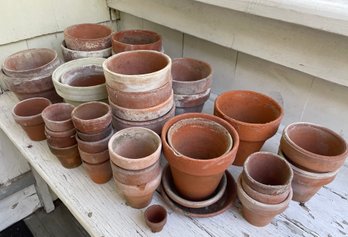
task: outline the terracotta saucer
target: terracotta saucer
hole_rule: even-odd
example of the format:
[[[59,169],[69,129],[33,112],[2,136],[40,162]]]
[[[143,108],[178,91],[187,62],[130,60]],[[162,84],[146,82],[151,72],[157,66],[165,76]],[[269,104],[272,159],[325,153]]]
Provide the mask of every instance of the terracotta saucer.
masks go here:
[[[215,192],[208,198],[204,200],[200,201],[194,201],[188,200],[180,196],[180,195],[176,189],[172,179],[171,171],[168,165],[164,168],[164,171],[162,177],[162,186],[164,190],[164,191],[170,199],[178,204],[188,208],[203,208],[211,205],[220,200],[224,193],[226,189],[227,185],[227,181],[226,174],[224,174]]]
[[[227,186],[225,191],[222,197],[218,201],[211,205],[206,207],[200,208],[191,208],[185,207],[177,203],[170,199],[164,190],[162,182],[161,185],[161,194],[165,201],[174,211],[182,214],[186,216],[203,218],[204,217],[212,217],[220,214],[224,212],[233,205],[233,203],[236,199],[237,195],[237,191],[236,184],[231,174],[226,170],[225,173],[227,180]]]

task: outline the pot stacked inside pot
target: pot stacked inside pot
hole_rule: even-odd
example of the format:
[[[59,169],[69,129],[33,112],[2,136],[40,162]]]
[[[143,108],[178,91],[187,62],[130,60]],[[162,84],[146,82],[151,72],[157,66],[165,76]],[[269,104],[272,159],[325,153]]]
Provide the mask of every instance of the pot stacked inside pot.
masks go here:
[[[114,180],[118,191],[125,197],[127,204],[134,208],[142,208],[147,206],[151,201],[154,192],[159,185],[161,180],[161,173],[160,158],[162,146],[160,137],[150,129],[137,127],[123,129],[117,132],[113,135],[108,144]]]
[[[202,61],[190,58],[178,58],[173,60],[172,67],[173,86],[174,94],[174,98],[176,109],[176,114],[180,114],[190,112],[201,112],[203,108],[204,104],[209,98],[211,89],[212,79],[212,69],[209,64]]]
[[[134,51],[128,51],[116,54],[104,61],[103,65],[110,105],[112,109],[113,117],[113,125],[116,131],[129,127],[146,127],[160,134],[163,124],[170,118],[174,116],[175,108],[173,100],[171,69],[171,59],[166,54],[151,50],[138,50]]]
[[[279,154],[287,159],[293,169],[294,175],[292,186],[294,193],[293,200],[304,203],[312,198],[312,196],[316,194],[322,186],[328,184],[334,180],[340,168],[344,163],[348,153],[347,145],[344,139],[340,135],[329,129],[322,126],[310,123],[300,122],[288,125],[283,132],[279,148]]]
[[[2,66],[2,76],[5,83],[10,90],[13,91],[19,100],[35,97],[44,97],[48,99],[53,103],[62,101],[61,97],[57,95],[56,91],[54,89],[51,76],[56,67],[60,66],[60,61],[55,51],[47,48],[35,48],[17,52],[7,57]]]
[[[63,167],[68,168],[74,168],[80,165],[81,161],[77,146],[77,142],[75,138],[76,131],[72,121],[71,114],[74,108],[73,106],[67,103],[59,103],[48,106],[42,111],[42,116],[45,123],[45,132],[47,139],[47,143],[50,150],[59,160]]]
[[[112,30],[108,27],[103,25],[86,23],[82,24],[73,25],[69,27],[64,30],[64,40],[61,45],[62,52],[65,62],[70,61],[75,59],[84,58],[94,57],[99,58],[106,58],[110,56],[112,51],[111,46],[111,36]]]
[[[74,125],[77,130],[76,138],[78,143],[78,148],[83,164],[84,169],[86,170],[91,180],[98,184],[105,183],[111,179],[112,174],[108,149],[108,142],[113,134],[113,129],[111,123],[111,119],[112,119],[110,106],[106,103],[94,101],[95,102],[90,102],[84,103],[76,107],[72,112],[72,120]]]

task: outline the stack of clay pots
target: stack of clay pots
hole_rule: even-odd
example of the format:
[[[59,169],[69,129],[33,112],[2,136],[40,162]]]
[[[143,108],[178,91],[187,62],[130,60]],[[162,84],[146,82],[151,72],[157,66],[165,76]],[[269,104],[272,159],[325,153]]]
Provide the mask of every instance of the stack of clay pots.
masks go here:
[[[78,144],[78,148],[84,167],[92,181],[99,184],[105,183],[111,179],[112,174],[108,149],[108,142],[113,134],[113,130],[111,124],[111,119],[112,119],[110,106],[106,103],[94,101],[95,102],[90,102],[84,103],[76,107],[72,112],[72,117],[73,123],[77,131],[76,137]]]
[[[159,134],[164,123],[170,118],[174,116],[175,110],[173,99],[171,72],[171,59],[166,54],[151,50],[137,50],[135,51],[128,51],[116,54],[104,61],[103,65],[110,105],[112,107],[113,119],[113,125],[116,131],[129,127],[145,127],[151,129]]]
[[[92,101],[107,101],[107,93],[105,83],[105,78],[103,73],[102,64],[105,59],[103,58],[83,58],[81,59],[77,59],[63,64],[56,69],[53,73],[52,77],[54,86],[57,92],[60,96],[64,98],[65,102],[69,103],[76,106],[82,103]]]
[[[34,48],[36,49],[31,49],[20,51],[7,57],[2,66],[2,76],[8,88],[15,93],[19,100],[34,97],[43,97],[47,98],[53,103],[62,101],[61,97],[59,97],[54,89],[51,76],[54,69],[60,65],[60,61],[55,50],[44,48]]]
[[[106,26],[97,24],[79,24],[77,25],[73,25],[69,27],[64,30],[64,40],[61,45],[63,55],[65,62],[70,61],[75,59],[92,57],[99,58],[106,58],[110,56],[112,51],[111,46],[111,34],[112,32],[110,28]]]
[[[204,104],[208,99],[210,95],[212,80],[212,69],[210,65],[202,61],[190,58],[178,58],[173,60],[172,67],[173,86],[174,94],[174,98],[176,109],[176,114],[180,114],[190,112],[201,112],[203,108]]]
[[[197,113],[186,113],[174,117],[167,122],[164,126],[161,134],[165,158],[167,159],[170,168],[165,170],[162,182],[165,195],[169,197],[170,202],[179,207],[186,208],[194,208],[209,209],[215,202],[219,202],[220,198],[216,197],[221,194],[221,189],[228,190],[224,184],[224,179],[231,176],[226,170],[233,162],[239,145],[239,138],[237,132],[232,126],[222,119],[212,115]],[[215,212],[209,214],[213,215],[220,213],[226,209]]]
[[[311,199],[312,196],[315,195],[322,186],[328,184],[333,181],[342,165],[343,165],[348,154],[347,143],[340,135],[333,131],[320,125],[304,122],[298,122],[289,125],[284,129],[279,148],[279,154],[286,158],[291,164],[294,174],[294,178],[292,182],[292,186],[294,193],[293,200],[304,203]]]
[[[242,213],[244,218],[253,225],[258,226],[264,226],[270,223],[275,216],[283,212],[288,206],[292,198],[293,194],[291,183],[293,177],[293,173],[291,168],[287,161],[279,156],[268,152],[256,152],[249,156],[245,162],[243,171],[238,179],[237,186],[238,197],[242,204]]]
[[[273,99],[263,94],[257,92],[251,91],[235,90],[237,91],[229,91],[221,94],[216,98],[214,106],[214,114],[217,116],[222,118],[232,125],[238,132],[240,139],[240,144],[234,165],[242,166],[246,158],[251,154],[260,150],[266,140],[273,136],[277,131],[283,116],[283,108]]]
[[[113,135],[108,144],[114,179],[118,191],[122,193],[126,200],[127,204],[134,208],[142,208],[147,206],[151,201],[154,192],[159,185],[161,180],[161,174],[160,159],[162,145],[160,137],[150,129],[138,127],[128,128],[119,131]]]
[[[45,134],[47,138],[47,143],[52,153],[58,158],[64,168],[74,168],[80,165],[81,161],[77,146],[77,142],[75,138],[76,131],[72,122],[71,113],[75,107],[67,103],[58,103],[49,106],[44,109],[42,113],[42,116],[45,123]]]

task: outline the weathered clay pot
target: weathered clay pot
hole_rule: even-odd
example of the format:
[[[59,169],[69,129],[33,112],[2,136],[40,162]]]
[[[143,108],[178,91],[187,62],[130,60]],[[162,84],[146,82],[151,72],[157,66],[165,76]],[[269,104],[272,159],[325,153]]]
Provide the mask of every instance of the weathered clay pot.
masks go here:
[[[238,197],[242,205],[242,213],[244,218],[252,225],[261,227],[269,224],[275,216],[285,211],[288,206],[293,194],[292,189],[290,189],[290,192],[287,198],[282,202],[278,204],[266,204],[255,200],[249,196],[247,194],[243,189],[241,183],[241,177],[239,177],[237,184],[237,189]]]
[[[100,50],[105,49],[111,47],[111,34],[112,32],[110,28],[106,26],[97,24],[79,24],[77,25],[73,25],[69,27],[64,30],[64,39],[66,44],[69,49],[83,51],[89,51]]]
[[[246,158],[252,153],[260,150],[266,140],[273,136],[277,131],[283,116],[283,109],[276,101],[269,97],[260,93],[252,91],[240,91],[229,91],[221,94],[216,98],[214,106],[214,113],[215,115],[224,119],[230,123],[237,131],[241,140],[240,144],[234,165],[242,166]]]
[[[117,90],[110,87],[108,85],[106,86],[108,94],[109,100],[112,103],[121,107],[135,109],[142,109],[156,106],[166,101],[171,96],[172,92],[172,84],[170,80],[169,82],[162,86],[158,88],[152,90],[141,92],[126,92]]]
[[[138,170],[146,168],[152,165],[159,160],[162,146],[160,137],[156,133],[149,129],[138,127],[128,128],[119,131],[114,134],[109,141],[108,147],[110,154],[110,158],[113,163],[118,166],[125,169],[132,170]]]
[[[112,49],[111,47],[99,50],[91,51],[85,51],[73,50],[66,47],[65,41],[63,41],[61,45],[62,52],[65,63],[66,62],[77,59],[84,58],[106,58],[110,57],[112,53]]]
[[[297,122],[289,125],[284,129],[280,144],[280,148],[286,157],[297,166],[302,169],[315,172],[331,172],[337,170],[343,165],[348,153],[348,149],[346,141],[337,133],[329,129],[319,125],[305,122]]]
[[[127,92],[142,92],[152,90],[161,87],[171,80],[171,58],[165,54],[151,50],[138,50],[136,51],[128,51],[113,55],[104,61],[103,66],[106,82],[108,86],[117,90]]]
[[[113,133],[112,123],[109,126],[100,132],[96,133],[88,134],[77,131],[77,139],[81,142],[79,143],[90,142],[95,142],[99,143],[103,141],[108,141],[112,135]],[[106,146],[107,148],[107,143]],[[104,148],[104,145],[103,146]]]
[[[105,84],[105,78],[103,73],[102,68],[94,65],[90,65],[88,66],[83,67],[79,68],[76,68],[66,72],[61,76],[60,81],[64,84],[71,85],[69,86],[76,87],[88,87],[95,86],[103,84]]]
[[[62,148],[54,147],[48,144],[48,146],[50,150],[59,160],[63,167],[68,168],[68,169],[77,167],[81,164],[81,160],[78,149],[77,144],[74,145],[70,147],[66,147]]]
[[[112,172],[109,160],[107,160],[102,163],[96,164],[90,164],[83,161],[83,166],[86,171],[93,182],[97,183],[98,184],[102,184],[108,182],[112,177]]]
[[[36,97],[34,98],[30,98],[17,103],[12,110],[12,114],[14,119],[23,129],[31,140],[38,141],[45,140],[46,138],[44,131],[45,129],[45,125],[43,120],[41,114],[44,109],[52,103],[48,99],[41,97]]]
[[[126,51],[139,50],[151,50],[162,51],[162,40],[160,35],[154,32],[146,30],[127,30],[123,31],[117,32],[112,35],[112,48],[114,53],[118,53]]]
[[[49,99],[52,103],[58,103],[63,101],[63,100],[57,93],[54,88],[53,88],[46,91],[37,92],[33,93],[20,93],[14,92],[14,93],[19,100],[24,100],[29,98],[42,97]]]
[[[100,132],[105,129],[110,125],[112,118],[111,109],[109,105],[105,103],[101,102],[93,101],[95,102],[90,102],[84,103],[74,108],[72,112],[72,120],[75,127],[77,129],[81,132],[86,133],[96,133]]]
[[[47,139],[47,143],[52,146],[55,147],[60,148],[69,147],[75,145],[77,142],[74,135],[69,137],[55,137],[48,135],[46,131],[45,130],[45,134]]]
[[[196,112],[198,113],[202,112],[204,104],[209,98],[211,89],[208,89],[208,90],[204,92],[199,94],[185,95],[174,95],[174,100],[176,108],[176,115],[184,113]]]
[[[77,129],[73,128],[69,130],[57,132],[58,131],[52,131],[46,127],[45,128],[45,133],[49,136],[57,138],[64,138],[68,137],[75,136],[76,132],[76,130]]]
[[[148,207],[144,213],[144,216],[145,222],[149,228],[150,228],[153,233],[160,232],[163,228],[167,221],[167,212],[165,208],[163,206],[159,205],[153,205],[149,207]]]
[[[109,153],[107,149],[103,151],[95,153],[90,153],[86,152],[80,148],[79,147],[79,151],[81,159],[85,162],[89,164],[98,164],[103,163],[106,161],[110,160]],[[111,166],[110,167],[111,169]]]
[[[190,58],[175,58],[172,63],[172,68],[173,86],[174,94],[179,95],[187,95],[200,94],[205,92],[211,88],[212,80],[212,69],[209,64],[199,60]],[[183,107],[182,105],[178,107]]]
[[[161,135],[165,157],[168,161],[170,166],[176,188],[184,198],[197,201],[203,200],[212,194],[218,185],[224,172],[233,162],[239,145],[239,138],[237,132],[232,126],[222,119],[212,115],[196,113],[188,113],[186,114],[178,115],[167,121],[163,127]],[[211,150],[204,148],[205,154],[199,152],[199,149],[195,149],[193,153],[181,152],[184,154],[179,154],[168,144],[167,137],[169,128],[174,124],[184,119],[203,119],[210,120],[219,124],[225,128],[231,135],[233,142],[233,147],[226,153],[226,145],[220,149],[216,149],[205,142],[208,141],[209,143],[219,145],[207,137],[204,144],[197,142],[192,139],[196,136],[192,134],[189,144],[182,144],[184,147],[196,145],[199,147],[205,146],[210,148]],[[210,154],[205,152],[214,152]],[[202,141],[201,137],[199,140]],[[186,149],[190,151],[187,147]]]
[[[132,127],[144,127],[152,130],[158,134],[160,135],[162,130],[162,128],[166,121],[167,121],[175,115],[175,106],[173,106],[169,112],[161,117],[160,117],[156,119],[145,121],[129,121],[121,119],[113,115],[113,117],[112,122],[116,132],[117,131],[122,130],[122,129]]]
[[[42,112],[42,117],[44,121],[47,128],[52,131],[58,131],[56,132],[69,130],[73,128],[74,128],[71,117],[71,113],[74,108],[73,106],[67,103],[57,103],[49,106],[45,108]]]

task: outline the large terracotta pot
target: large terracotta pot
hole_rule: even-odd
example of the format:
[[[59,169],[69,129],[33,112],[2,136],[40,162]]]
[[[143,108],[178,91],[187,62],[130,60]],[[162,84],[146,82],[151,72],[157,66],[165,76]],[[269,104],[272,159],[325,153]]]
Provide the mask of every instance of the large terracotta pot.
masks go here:
[[[216,98],[214,106],[214,114],[217,116],[222,118],[232,125],[238,132],[240,139],[240,144],[234,165],[242,166],[246,158],[252,153],[260,150],[266,140],[273,136],[277,131],[283,116],[283,109],[276,101],[269,97],[260,93],[252,91],[240,91],[229,91],[221,94]]]
[[[218,185],[225,170],[231,165],[235,158],[239,144],[239,138],[237,132],[232,126],[222,119],[212,115],[196,113],[188,113],[186,114],[178,115],[167,121],[163,127],[161,135],[163,146],[163,151],[165,156],[169,163],[173,177],[174,184],[182,196],[190,200],[203,200],[213,193]],[[176,123],[184,119],[200,119],[214,122],[224,127],[232,137],[233,143],[232,149],[226,151],[228,145],[222,146],[217,143],[226,141],[228,140],[216,141],[205,135],[210,134],[208,129],[201,133],[190,135],[186,143],[181,143],[182,149],[176,146],[174,150],[169,144],[167,139],[169,129]],[[218,149],[210,144],[215,144],[220,149]],[[198,148],[202,148],[204,152],[200,152]],[[189,147],[193,147],[193,152],[190,151]],[[177,149],[184,152],[177,153]]]
[[[65,63],[66,62],[77,59],[84,58],[108,58],[112,53],[112,49],[111,47],[99,50],[89,51],[85,51],[73,50],[66,47],[65,41],[63,41],[61,45],[62,52]]]

